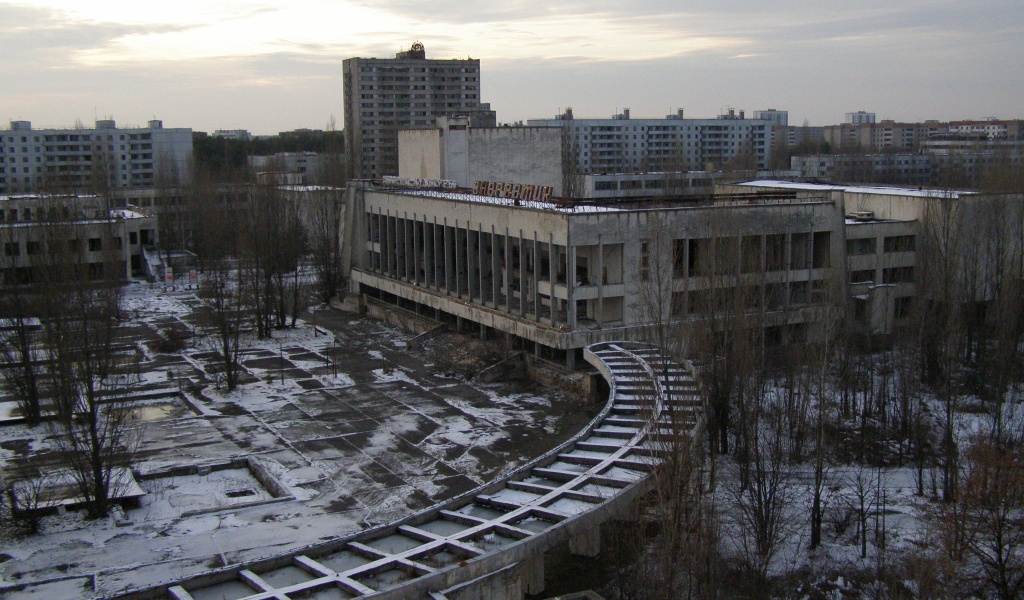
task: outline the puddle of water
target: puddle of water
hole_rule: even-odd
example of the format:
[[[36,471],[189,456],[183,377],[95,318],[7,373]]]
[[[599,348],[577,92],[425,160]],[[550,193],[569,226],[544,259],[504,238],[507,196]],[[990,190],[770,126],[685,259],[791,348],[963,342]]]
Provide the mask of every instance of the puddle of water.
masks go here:
[[[161,404],[155,404],[135,407],[131,409],[134,413],[137,419],[142,422],[150,422],[170,419],[175,418],[181,415],[183,410],[180,405],[173,403],[165,403]]]

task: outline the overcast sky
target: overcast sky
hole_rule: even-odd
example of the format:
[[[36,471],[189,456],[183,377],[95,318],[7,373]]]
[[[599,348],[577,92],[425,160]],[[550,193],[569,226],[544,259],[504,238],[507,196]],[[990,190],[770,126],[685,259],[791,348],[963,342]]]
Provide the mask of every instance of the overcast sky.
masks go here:
[[[676,0],[617,1],[349,0],[31,0],[24,2],[0,2],[0,118],[32,121],[34,127],[65,127],[111,115],[121,125],[138,125],[156,116],[168,127],[190,127],[196,130],[247,129],[257,134],[343,122],[341,62],[348,57],[392,57],[418,39],[425,45],[428,58],[481,58],[483,100],[491,103],[501,122],[551,117],[569,105],[578,117],[608,117],[626,107],[636,117],[662,117],[683,107],[686,117],[712,117],[731,107],[751,111],[769,108],[788,109],[791,124],[823,125],[841,122],[846,112],[864,110],[897,120],[1024,117],[1024,0],[723,0],[703,2]]]

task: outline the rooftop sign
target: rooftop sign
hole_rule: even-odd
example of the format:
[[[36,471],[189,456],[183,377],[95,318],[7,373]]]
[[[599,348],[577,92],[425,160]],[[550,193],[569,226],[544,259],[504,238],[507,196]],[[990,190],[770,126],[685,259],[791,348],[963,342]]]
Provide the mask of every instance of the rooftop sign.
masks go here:
[[[434,179],[406,178],[391,176],[383,176],[382,183],[386,186],[393,187],[416,188],[429,188],[434,189],[438,188],[451,189],[457,189],[457,183],[451,180]]]
[[[477,181],[474,186],[474,194],[484,196],[533,201],[546,201],[553,195],[553,186],[531,185],[527,184]]]

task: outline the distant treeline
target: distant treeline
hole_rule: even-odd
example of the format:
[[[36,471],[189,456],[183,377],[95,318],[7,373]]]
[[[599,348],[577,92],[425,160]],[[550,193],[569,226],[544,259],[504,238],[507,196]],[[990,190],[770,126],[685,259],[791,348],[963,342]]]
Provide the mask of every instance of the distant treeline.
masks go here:
[[[265,156],[285,152],[315,152],[320,153],[333,152],[342,153],[344,145],[342,131],[301,131],[299,132],[287,132],[281,135],[244,140],[216,137],[204,132],[193,132],[193,154],[198,165],[214,173],[244,169],[247,165],[247,156]]]

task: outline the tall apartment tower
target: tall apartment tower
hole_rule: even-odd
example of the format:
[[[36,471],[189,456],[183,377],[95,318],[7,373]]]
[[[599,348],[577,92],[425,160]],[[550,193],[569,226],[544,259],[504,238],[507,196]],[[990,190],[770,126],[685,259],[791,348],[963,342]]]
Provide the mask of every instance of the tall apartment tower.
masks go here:
[[[770,121],[772,125],[781,126],[788,126],[788,111],[771,108],[766,110],[755,110],[753,114],[754,119]]]
[[[467,116],[471,127],[496,127],[496,116],[489,104],[480,102],[480,61],[476,59],[459,59],[449,60],[427,59],[423,45],[417,42],[407,51],[398,53],[394,59],[352,58],[344,60],[344,135],[349,177],[369,179],[398,174],[398,131],[402,129],[429,128],[434,126],[438,116]]]
[[[845,123],[854,125],[871,124],[876,122],[876,116],[874,112],[858,111],[854,112],[846,113],[846,118]]]

